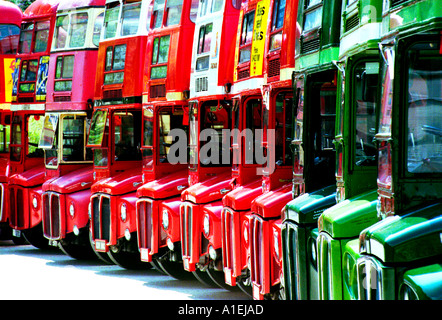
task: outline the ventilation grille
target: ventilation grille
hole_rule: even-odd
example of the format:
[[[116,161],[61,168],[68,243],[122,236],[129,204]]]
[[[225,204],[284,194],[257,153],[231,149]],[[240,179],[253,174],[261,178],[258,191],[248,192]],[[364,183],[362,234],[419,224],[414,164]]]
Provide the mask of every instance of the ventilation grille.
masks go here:
[[[202,78],[198,78],[195,80],[195,84],[196,92],[203,92],[208,91],[208,78],[206,77],[200,77]]]
[[[278,57],[277,59],[273,59],[269,61],[268,68],[268,77],[275,77],[280,75],[280,60]]]
[[[161,84],[159,85],[154,85],[150,86],[150,97],[153,98],[161,98],[166,97],[166,89],[165,84]]]
[[[244,79],[250,77],[250,69],[248,68],[241,70],[238,72],[238,80]]]
[[[54,98],[54,102],[66,102],[71,101],[71,97],[69,96],[55,96]]]
[[[320,41],[319,37],[311,40],[306,41],[302,40],[301,41],[301,53],[306,53],[314,51],[319,49],[320,47]]]
[[[123,94],[122,93],[122,89],[116,89],[114,90],[107,90],[103,91],[103,99],[113,99],[122,98]]]
[[[347,31],[349,31],[355,28],[359,25],[359,16],[360,15],[356,14],[350,17],[346,20],[345,29]]]

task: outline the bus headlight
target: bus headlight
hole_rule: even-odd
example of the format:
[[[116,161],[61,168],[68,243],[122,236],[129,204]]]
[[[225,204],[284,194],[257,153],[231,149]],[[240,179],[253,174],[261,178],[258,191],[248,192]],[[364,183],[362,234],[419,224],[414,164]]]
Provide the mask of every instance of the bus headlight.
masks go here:
[[[32,202],[34,210],[35,209],[37,209],[38,205],[38,200],[36,196],[34,196]]]
[[[121,206],[120,211],[120,216],[122,221],[125,222],[127,217],[127,212],[126,205],[124,202]]]
[[[162,214],[162,224],[164,229],[167,230],[169,227],[169,214],[167,209],[163,209]]]
[[[208,214],[207,213],[204,217],[203,222],[203,229],[206,236],[207,237],[209,236],[210,232],[210,219]]]
[[[75,211],[74,205],[71,201],[69,208],[69,212],[72,218],[74,217]]]
[[[280,257],[279,246],[279,236],[277,232],[275,232],[273,233],[274,241],[274,249],[275,255],[277,259],[278,261]]]

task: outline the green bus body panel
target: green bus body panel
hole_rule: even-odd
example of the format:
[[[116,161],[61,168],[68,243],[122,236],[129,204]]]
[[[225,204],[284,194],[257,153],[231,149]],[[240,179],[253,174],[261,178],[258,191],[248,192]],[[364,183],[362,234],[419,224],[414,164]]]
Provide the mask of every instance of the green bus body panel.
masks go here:
[[[316,224],[317,220],[324,210],[336,204],[336,200],[335,196],[336,186],[332,185],[314,192],[304,194],[294,199],[288,203],[286,207],[287,211],[286,216],[287,218],[296,222],[300,224]]]
[[[406,29],[425,27],[432,24],[433,21],[438,20],[442,17],[442,0],[423,0],[421,1],[412,1],[405,3],[402,5],[391,9],[389,14],[383,18],[382,25],[382,32],[385,36],[390,33],[400,32]]]
[[[329,65],[329,68],[333,66],[331,61],[337,60],[339,56],[339,47],[330,47],[320,51],[300,57],[296,60],[295,65],[295,72],[304,70],[320,66]]]
[[[372,190],[343,201],[324,211],[320,218],[319,225],[319,230],[326,232],[334,238],[351,238],[358,237],[360,232],[364,229],[372,225],[378,221],[376,206],[377,206],[377,190]]]
[[[358,285],[357,271],[356,260],[360,257],[359,250],[359,239],[354,239],[347,242],[342,255],[343,259],[342,264],[342,270],[343,280],[342,278],[343,286],[343,300],[357,300],[358,296],[358,290],[357,283]]]
[[[442,300],[442,264],[440,263],[417,268],[407,271],[404,275],[404,282],[414,290],[418,296],[420,300]]]
[[[437,203],[417,210],[395,219],[391,219],[391,223],[381,221],[362,233],[365,241],[369,240],[369,253],[375,256],[385,263],[406,263],[428,258],[435,257],[442,254],[441,236],[442,230],[442,203]]]

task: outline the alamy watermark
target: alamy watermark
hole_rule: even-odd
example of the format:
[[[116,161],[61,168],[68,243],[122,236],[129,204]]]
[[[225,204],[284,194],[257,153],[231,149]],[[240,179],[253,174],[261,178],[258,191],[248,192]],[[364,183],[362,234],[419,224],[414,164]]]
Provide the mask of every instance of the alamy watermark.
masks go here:
[[[196,164],[198,160],[205,165],[234,165],[241,164],[242,157],[231,157],[231,142],[233,139],[237,143],[239,151],[244,153],[244,160],[246,164],[255,164],[263,166],[257,168],[257,175],[270,174],[274,172],[275,168],[275,138],[276,134],[274,129],[256,129],[252,131],[251,129],[245,129],[241,131],[237,129],[227,129],[217,130],[209,128],[201,131],[199,135],[200,144],[200,148],[197,153],[197,157],[190,156],[188,160],[188,147],[192,148],[192,145],[197,145],[196,137],[191,137],[189,147],[189,142],[187,134],[185,130],[178,128],[170,130],[168,137],[175,141],[171,144],[167,154],[167,159],[169,163],[174,164],[191,164]],[[267,143],[265,148],[262,144],[264,133]]]

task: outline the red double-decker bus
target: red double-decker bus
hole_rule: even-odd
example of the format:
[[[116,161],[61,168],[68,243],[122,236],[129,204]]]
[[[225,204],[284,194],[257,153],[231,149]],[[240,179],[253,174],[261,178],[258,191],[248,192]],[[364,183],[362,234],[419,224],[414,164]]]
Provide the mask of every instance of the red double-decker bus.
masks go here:
[[[293,135],[292,118],[293,110],[292,75],[295,63],[295,41],[297,36],[296,20],[298,5],[298,1],[273,0],[270,5],[271,9],[269,14],[270,20],[267,31],[264,60],[265,83],[263,87],[264,115],[264,130],[268,132],[262,140],[262,144],[271,156],[267,160],[267,166],[263,170],[262,190],[263,194],[253,201],[251,207],[253,213],[250,219],[248,237],[250,249],[250,270],[253,299],[274,298],[279,298],[279,290],[281,267],[281,212],[285,206],[292,198],[292,154],[290,146]],[[274,144],[272,145],[272,136],[274,134]]]
[[[12,112],[10,146],[9,206],[10,216],[10,226],[14,229],[13,234],[18,237],[22,231],[27,240],[36,247],[41,248],[48,246],[48,241],[43,236],[41,223],[42,219],[41,186],[45,179],[43,155],[43,150],[38,147],[39,138],[43,125],[49,64],[49,57],[57,9],[60,0],[36,0],[25,10],[21,27],[18,50],[13,79],[11,110]]]
[[[190,161],[188,169],[189,188],[183,191],[180,206],[181,239],[182,255],[185,270],[193,272],[200,281],[214,284],[213,278],[218,285],[224,285],[224,276],[222,270],[221,247],[221,223],[222,197],[232,189],[231,178],[230,130],[231,124],[233,69],[236,29],[231,27],[238,24],[240,2],[229,0],[214,0],[199,3],[194,39],[189,104],[189,143]]]
[[[136,217],[136,190],[142,185],[142,156],[140,148],[142,135],[142,102],[143,82],[145,78],[144,65],[146,52],[149,21],[147,13],[150,1],[122,1],[106,0],[104,24],[99,45],[94,97],[94,109],[87,144],[93,151],[94,166],[92,191],[90,204],[92,237],[95,251],[124,268],[147,268],[147,265],[141,262],[138,249]]]
[[[57,245],[66,253],[75,258],[90,258],[95,256],[90,244],[88,207],[93,177],[92,152],[86,146],[86,137],[93,107],[94,87],[87,83],[94,83],[100,34],[104,18],[104,0],[84,0],[73,2],[67,0],[60,3],[58,7],[50,60],[44,127],[40,138],[39,147],[45,150],[45,169],[46,181],[42,186],[42,210],[43,232],[52,245]]]
[[[222,246],[223,267],[226,283],[231,286],[237,285],[248,294],[249,288],[245,284],[250,278],[247,267],[249,255],[248,241],[242,236],[248,227],[248,222],[251,211],[251,202],[262,193],[260,169],[265,163],[258,158],[263,158],[263,151],[259,154],[261,145],[263,112],[262,96],[261,89],[264,83],[263,63],[266,27],[268,19],[269,6],[268,2],[252,0],[243,2],[241,10],[236,43],[234,73],[234,83],[232,89],[234,107],[232,111],[233,130],[239,130],[232,135],[232,147],[233,157],[232,176],[234,189],[223,198],[222,224]]]
[[[137,191],[138,200],[137,204],[138,236],[141,260],[155,263],[159,269],[176,278],[188,277],[190,273],[183,271],[180,247],[179,209],[181,192],[188,187],[187,158],[188,104],[193,37],[198,4],[197,0],[172,1],[156,0],[149,7],[150,27],[148,38],[145,71],[147,76],[143,96],[143,137],[142,141],[143,159],[143,185]],[[172,135],[176,130],[181,130],[176,138],[181,138],[185,148],[181,152],[182,159],[172,159],[176,156],[172,145],[175,141]]]
[[[9,226],[9,212],[7,206],[7,198],[5,193],[5,189],[8,182],[9,168],[9,140],[11,115],[10,108],[12,89],[12,77],[15,67],[15,59],[17,51],[21,23],[23,14],[19,7],[12,3],[0,0],[0,12],[2,12],[0,20],[0,194],[0,238],[11,239],[11,229]]]

